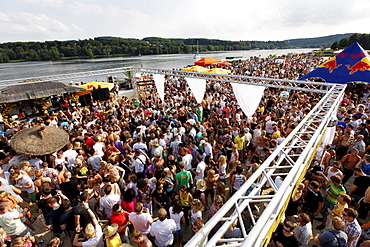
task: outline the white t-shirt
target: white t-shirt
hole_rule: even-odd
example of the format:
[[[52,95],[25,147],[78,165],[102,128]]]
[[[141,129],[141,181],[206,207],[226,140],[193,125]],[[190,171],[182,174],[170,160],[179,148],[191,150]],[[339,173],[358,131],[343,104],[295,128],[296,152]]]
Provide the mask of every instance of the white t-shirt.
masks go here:
[[[26,191],[27,193],[31,193],[35,192],[35,189],[34,184],[31,178],[27,175],[22,175],[22,178],[21,179],[17,181],[17,184],[24,187],[25,185],[26,187],[28,182],[29,184],[30,182],[31,186],[30,188],[21,188],[22,191]]]
[[[191,154],[187,154],[182,158],[182,162],[183,162],[185,166],[185,170],[188,171],[192,168],[191,164],[192,160],[192,156]]]
[[[220,175],[220,179],[225,179],[226,177],[226,171],[227,165],[225,164],[220,167],[219,168]],[[221,175],[222,174],[224,175]]]
[[[95,226],[96,234],[94,238],[90,238],[86,241],[82,243],[82,247],[94,247],[92,246],[98,247],[102,247],[104,246],[103,237],[102,229],[100,225],[99,224]]]
[[[170,218],[174,220],[176,224],[176,231],[181,230],[181,221],[182,217],[184,214],[184,212],[182,211],[178,214],[174,214],[173,211],[173,207],[170,207],[169,211],[170,213]]]
[[[103,196],[99,201],[100,206],[99,209],[99,210],[104,211],[108,218],[110,219],[112,214],[112,209],[115,204],[120,203],[120,197],[118,194],[114,194],[112,191],[111,194]]]
[[[68,162],[68,166],[70,167],[70,166],[75,164],[75,160],[77,156],[78,155],[76,151],[72,149],[68,150],[67,150],[63,153],[66,158]]]
[[[155,237],[155,244],[159,247],[163,247],[172,245],[174,239],[173,232],[176,231],[176,224],[174,220],[172,219],[166,219],[162,221],[159,220],[153,223],[150,231],[150,235]]]
[[[146,157],[144,155],[140,155],[135,159],[134,163],[135,171],[136,173],[140,173],[144,172],[144,170],[146,162]]]
[[[102,142],[98,142],[94,144],[93,148],[96,152],[99,157],[103,157],[105,155],[104,150],[104,143]]]
[[[203,161],[202,161],[197,165],[196,172],[201,174],[195,176],[194,180],[197,181],[199,179],[204,179],[204,174],[206,167],[206,163]]]
[[[199,211],[196,213],[193,212],[193,208],[191,211],[191,221],[194,226],[194,222],[199,218],[202,218],[202,211]]]
[[[4,214],[0,215],[0,227],[1,225],[9,236],[14,235],[18,235],[24,231],[26,230],[26,226],[22,223],[19,217],[19,212],[15,211],[16,212],[8,212]]]
[[[134,229],[140,231],[142,234],[147,235],[150,233],[151,225],[151,224],[153,221],[151,215],[148,213],[142,213],[139,215],[138,216],[135,212],[131,212],[129,216],[129,221],[131,221],[134,227]]]

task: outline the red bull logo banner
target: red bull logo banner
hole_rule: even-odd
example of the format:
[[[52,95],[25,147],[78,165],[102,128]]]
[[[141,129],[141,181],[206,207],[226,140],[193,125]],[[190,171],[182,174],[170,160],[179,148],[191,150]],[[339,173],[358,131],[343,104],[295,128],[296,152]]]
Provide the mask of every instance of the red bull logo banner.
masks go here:
[[[300,80],[305,80],[309,78],[323,78],[326,82],[331,83],[343,84],[351,82],[370,82],[370,57],[368,53],[356,42],[334,57],[329,59],[315,69],[299,79]]]

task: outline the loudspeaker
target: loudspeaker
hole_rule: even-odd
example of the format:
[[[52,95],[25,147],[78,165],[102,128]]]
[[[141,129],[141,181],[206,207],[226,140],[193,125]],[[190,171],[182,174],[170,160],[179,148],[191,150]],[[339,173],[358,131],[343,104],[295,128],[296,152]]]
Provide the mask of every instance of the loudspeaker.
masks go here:
[[[104,101],[109,100],[110,96],[109,91],[109,89],[105,88],[99,88],[101,89],[94,90],[90,93],[92,93],[93,100],[96,101]]]

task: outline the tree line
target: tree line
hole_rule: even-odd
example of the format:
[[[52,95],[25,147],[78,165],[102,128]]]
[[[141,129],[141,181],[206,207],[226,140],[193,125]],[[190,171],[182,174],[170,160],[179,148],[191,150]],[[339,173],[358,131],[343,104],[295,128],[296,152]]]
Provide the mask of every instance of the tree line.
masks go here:
[[[339,42],[335,42],[331,45],[331,49],[335,50],[342,49],[343,49],[349,46],[355,42],[357,42],[366,50],[370,50],[370,34],[362,33],[364,34],[355,33],[349,37],[341,39]]]
[[[94,58],[141,55],[174,54],[195,54],[196,52],[225,51],[261,49],[279,49],[290,48],[285,41],[229,41],[213,39],[171,39],[155,37],[148,37],[141,40],[139,39],[112,37],[98,37],[93,39],[62,41],[28,42],[9,42],[0,44],[0,62],[25,61],[41,61],[86,58]]]

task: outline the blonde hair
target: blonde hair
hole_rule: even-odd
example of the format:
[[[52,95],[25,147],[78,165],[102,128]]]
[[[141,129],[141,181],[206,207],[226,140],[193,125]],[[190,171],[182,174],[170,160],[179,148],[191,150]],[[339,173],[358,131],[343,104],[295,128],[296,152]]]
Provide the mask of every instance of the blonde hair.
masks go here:
[[[203,206],[201,201],[198,199],[194,199],[193,202],[195,205],[193,206],[196,212],[197,212],[201,211]]]
[[[261,166],[257,163],[254,163],[252,166],[252,172],[254,172]]]
[[[219,157],[219,162],[221,167],[222,166],[226,164],[227,163],[226,160],[226,156],[222,155]]]
[[[40,177],[44,174],[43,173],[40,169],[37,169],[34,174],[35,174],[36,177]]]
[[[208,170],[207,175],[208,180],[209,179],[213,179],[215,175],[215,172],[212,168],[211,170]]]
[[[342,219],[337,216],[335,216],[334,218],[333,216],[332,223],[333,227],[337,230],[338,230],[338,231],[343,229],[345,225],[345,223]]]
[[[47,247],[57,247],[59,246],[61,242],[59,238],[58,237],[54,237],[54,238],[50,240],[47,244]]]
[[[94,226],[90,223],[88,223],[85,229],[85,233],[87,237],[92,238],[95,236],[95,230]]]
[[[173,181],[173,178],[174,180],[173,175],[171,171],[167,166],[166,169],[165,167],[163,171],[166,172],[166,177],[168,177],[172,179]]]

